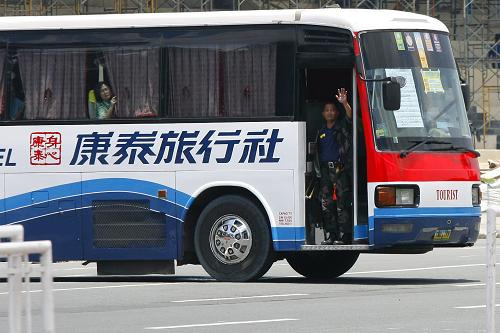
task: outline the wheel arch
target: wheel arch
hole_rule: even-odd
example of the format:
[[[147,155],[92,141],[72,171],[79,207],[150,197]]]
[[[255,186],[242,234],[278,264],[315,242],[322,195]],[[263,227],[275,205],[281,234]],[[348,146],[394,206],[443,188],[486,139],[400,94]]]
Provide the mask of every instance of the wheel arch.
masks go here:
[[[225,195],[238,195],[250,200],[258,206],[268,221],[269,231],[271,233],[271,225],[274,225],[274,217],[270,205],[261,193],[251,185],[243,182],[212,182],[204,185],[196,190],[193,194],[187,205],[187,211],[184,219],[183,252],[183,259],[178,261],[178,265],[189,264],[197,264],[199,263],[195,253],[194,244],[194,231],[199,217],[204,207],[213,200]]]

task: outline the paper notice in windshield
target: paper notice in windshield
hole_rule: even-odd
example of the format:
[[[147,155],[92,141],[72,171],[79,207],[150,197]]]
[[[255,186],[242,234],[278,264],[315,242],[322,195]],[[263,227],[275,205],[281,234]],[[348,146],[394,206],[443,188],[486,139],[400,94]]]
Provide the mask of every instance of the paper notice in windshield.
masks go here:
[[[432,40],[433,38],[435,48],[437,52],[442,52],[442,49],[440,44],[439,37],[437,34],[432,34]]]
[[[432,41],[431,38],[430,33],[425,33],[423,34],[424,38],[425,44],[427,51],[431,52],[435,51],[433,49]]]
[[[424,89],[425,93],[444,93],[444,91],[441,80],[440,75],[440,70],[421,70],[422,80],[423,78]]]
[[[408,49],[408,51],[414,51],[414,44],[413,39],[410,32],[405,32],[404,34],[406,42]]]
[[[427,56],[426,55],[421,35],[419,32],[415,32],[414,34],[415,40],[422,68],[428,68]]]
[[[386,75],[393,77],[400,76],[405,78],[406,82],[404,86],[401,90],[401,106],[399,110],[393,112],[395,119],[397,128],[420,128],[424,127],[423,120],[421,115],[419,103],[417,95],[416,88],[411,69],[386,69]]]
[[[402,32],[394,32],[395,39],[398,51],[404,51],[405,49],[405,47]]]

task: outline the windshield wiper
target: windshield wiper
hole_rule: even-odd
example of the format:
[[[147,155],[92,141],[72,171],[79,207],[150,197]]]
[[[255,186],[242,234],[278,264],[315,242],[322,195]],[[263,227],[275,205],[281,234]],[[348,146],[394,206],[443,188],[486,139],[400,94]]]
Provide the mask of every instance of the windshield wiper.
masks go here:
[[[413,141],[409,141],[416,143],[400,153],[400,157],[403,158],[404,158],[414,151],[418,148],[426,144],[451,144],[451,142],[446,142],[433,140],[429,139],[424,139],[426,140]]]
[[[478,151],[464,147],[458,147],[451,145],[450,147],[444,148],[440,148],[432,149],[432,151],[453,151],[468,152],[474,154],[475,157],[479,157],[480,155],[480,153]]]

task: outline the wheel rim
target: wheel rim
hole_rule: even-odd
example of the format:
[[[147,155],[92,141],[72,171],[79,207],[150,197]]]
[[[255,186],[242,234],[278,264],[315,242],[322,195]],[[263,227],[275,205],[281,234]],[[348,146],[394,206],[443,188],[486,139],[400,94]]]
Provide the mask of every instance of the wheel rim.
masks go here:
[[[252,237],[250,228],[247,222],[239,216],[235,215],[225,215],[217,220],[212,226],[210,234],[210,247],[213,254],[219,261],[225,264],[235,264],[241,262],[249,255],[252,244]]]

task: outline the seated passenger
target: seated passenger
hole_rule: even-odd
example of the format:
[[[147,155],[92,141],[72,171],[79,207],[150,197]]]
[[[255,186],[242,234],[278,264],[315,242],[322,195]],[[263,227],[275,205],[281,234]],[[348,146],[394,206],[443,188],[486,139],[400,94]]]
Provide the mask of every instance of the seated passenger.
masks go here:
[[[110,85],[104,82],[99,82],[97,86],[94,90],[96,101],[96,113],[97,119],[107,119],[112,118],[116,110],[117,97],[113,95],[112,90]]]

